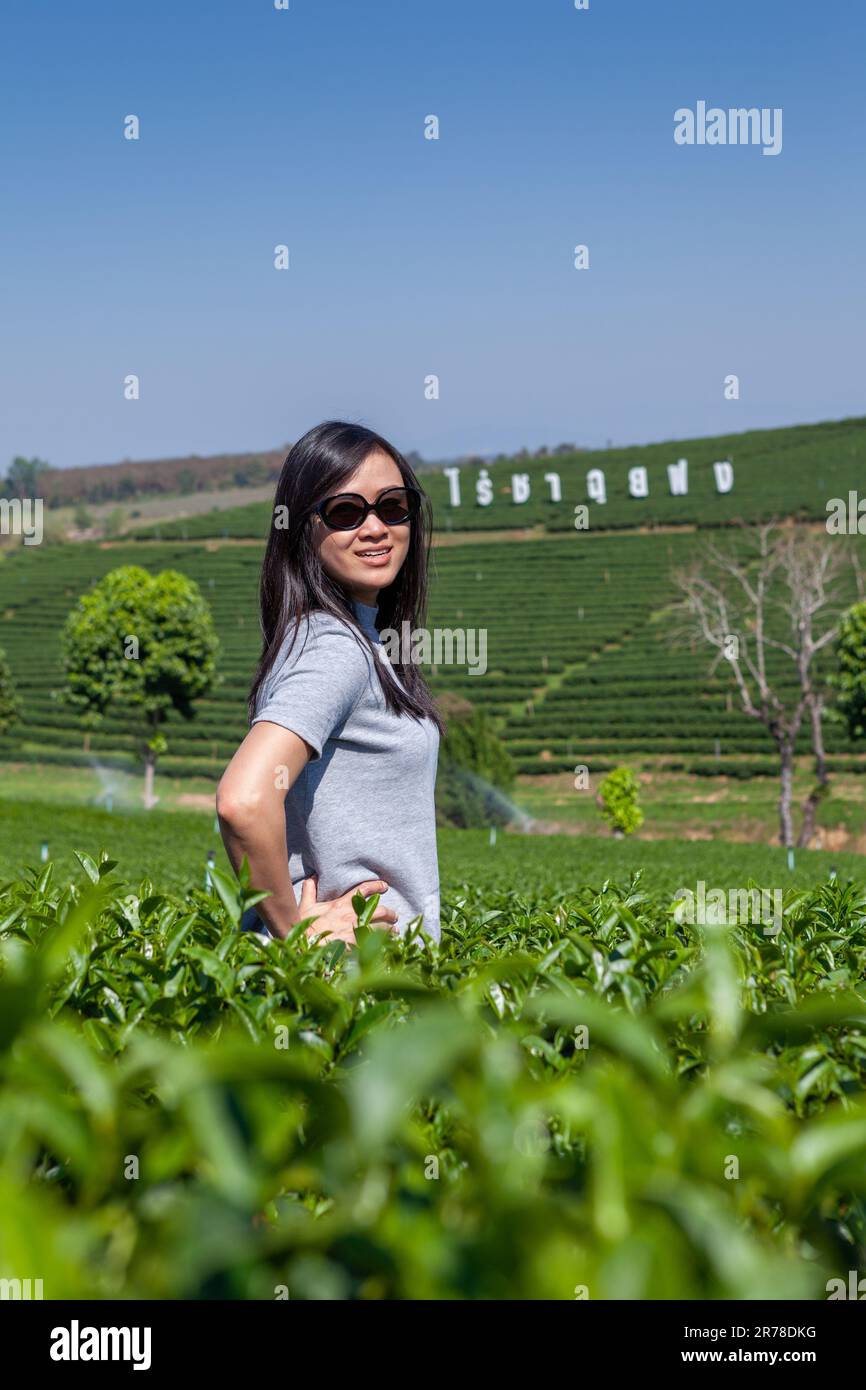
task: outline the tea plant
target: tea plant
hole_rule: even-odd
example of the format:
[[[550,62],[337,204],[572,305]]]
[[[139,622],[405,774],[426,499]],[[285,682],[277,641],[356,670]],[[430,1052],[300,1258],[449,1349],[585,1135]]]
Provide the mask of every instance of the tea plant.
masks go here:
[[[833,883],[787,893],[777,935],[749,926],[710,929],[677,924],[668,899],[642,890],[641,879],[537,899],[492,889],[451,893],[439,948],[359,925],[357,948],[310,943],[300,933],[280,944],[237,929],[254,893],[216,870],[211,892],[165,893],[152,883],[124,884],[111,860],[81,855],[82,878],[58,883],[51,864],[0,887],[0,1275],[44,1278],[46,1297],[251,1298],[822,1298],[828,1282],[866,1258],[866,996],[866,889]]]

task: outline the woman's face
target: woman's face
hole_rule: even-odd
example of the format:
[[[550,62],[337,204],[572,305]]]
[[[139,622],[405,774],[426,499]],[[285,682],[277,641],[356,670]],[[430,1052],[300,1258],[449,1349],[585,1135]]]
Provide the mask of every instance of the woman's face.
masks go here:
[[[397,525],[386,525],[374,511],[370,511],[364,521],[355,530],[334,530],[327,527],[320,517],[315,518],[321,563],[326,573],[341,586],[351,599],[374,606],[378,603],[378,594],[395,580],[408,552],[411,521]],[[385,489],[404,486],[404,480],[394,460],[386,453],[375,451],[369,455],[351,477],[336,490],[340,493],[355,493],[373,503]]]

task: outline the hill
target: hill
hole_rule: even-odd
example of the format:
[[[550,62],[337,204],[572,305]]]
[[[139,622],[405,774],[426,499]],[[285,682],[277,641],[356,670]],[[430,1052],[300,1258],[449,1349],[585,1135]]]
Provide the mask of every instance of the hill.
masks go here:
[[[575,506],[586,505],[588,529],[631,529],[660,526],[721,526],[772,518],[825,519],[828,500],[859,486],[866,464],[866,416],[845,420],[638,446],[518,460],[502,459],[484,466],[491,501],[479,505],[475,488],[484,480],[480,464],[464,464],[458,471],[460,505],[452,505],[452,481],[440,467],[424,475],[424,485],[432,500],[436,526],[444,532],[536,528],[554,532],[575,530]],[[151,524],[133,532],[140,539],[265,538],[270,522],[270,503],[265,501],[173,522]],[[525,477],[529,495],[525,503],[513,500],[513,475]],[[562,500],[551,501],[552,486],[544,475],[556,473]],[[730,471],[718,478],[715,464],[725,464]],[[688,490],[672,492],[668,469],[674,469],[674,487]],[[730,491],[719,491],[719,485],[731,479]],[[646,485],[646,496],[631,495],[630,488],[640,491]]]
[[[40,480],[42,494],[51,507],[81,502],[129,501],[133,498],[171,493],[188,493],[259,484],[276,479],[288,448],[204,457],[195,456],[95,465],[64,469],[49,469]]]
[[[490,711],[522,773],[568,772],[581,763],[593,774],[622,759],[711,775],[725,773],[739,777],[776,771],[770,741],[762,728],[739,713],[723,672],[710,679],[704,654],[670,650],[664,609],[672,597],[670,574],[701,543],[698,534],[590,536],[574,534],[557,538],[438,548],[435,555],[429,627],[484,634],[484,663],[472,658],[462,666],[449,664],[447,648],[429,671],[435,691],[451,690]],[[222,644],[222,685],[200,704],[194,722],[168,725],[169,753],[161,766],[177,775],[217,778],[246,731],[244,703],[259,644],[256,590],[261,553],[257,546],[174,545],[18,549],[0,563],[0,636],[23,699],[24,719],[0,738],[0,758],[19,761],[135,766],[140,735],[127,716],[113,712],[87,744],[72,712],[53,693],[60,686],[59,637],[64,618],[81,592],[116,566],[134,561],[153,571],[176,567],[197,580],[211,605]],[[862,753],[830,726],[827,739],[835,766],[866,770]]]
[[[276,481],[290,446],[287,442],[277,449],[205,456],[193,455],[169,458],[89,465],[63,469],[47,468],[39,474],[39,493],[51,509],[85,502],[92,505],[110,502],[127,502],[148,497],[188,496],[200,493],[215,494],[215,502],[219,506],[219,493],[238,488],[253,488]],[[421,470],[430,466],[416,454],[411,454],[413,464]],[[18,495],[18,489],[13,486],[10,495]]]

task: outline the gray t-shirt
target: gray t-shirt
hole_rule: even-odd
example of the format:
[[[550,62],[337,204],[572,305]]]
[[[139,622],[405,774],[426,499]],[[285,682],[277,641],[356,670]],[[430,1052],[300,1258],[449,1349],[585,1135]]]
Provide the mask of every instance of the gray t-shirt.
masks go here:
[[[318,900],[334,898],[366,880],[381,878],[390,885],[381,902],[396,911],[401,936],[413,919],[423,915],[422,930],[439,941],[439,886],[434,800],[439,734],[431,720],[396,715],[388,709],[372,662],[388,660],[375,628],[376,608],[354,603],[358,623],[378,648],[375,659],[346,624],[328,614],[314,613],[302,623],[290,655],[288,637],[258,697],[254,722],[270,721],[294,732],[310,745],[313,754],[286,796],[286,833],[290,875],[297,895],[303,879],[318,872]],[[247,913],[243,925],[266,930],[260,920]]]

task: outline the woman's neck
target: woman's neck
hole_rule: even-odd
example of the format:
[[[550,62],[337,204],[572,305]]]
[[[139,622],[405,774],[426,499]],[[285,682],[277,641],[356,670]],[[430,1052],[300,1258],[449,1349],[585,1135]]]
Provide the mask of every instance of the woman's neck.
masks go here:
[[[378,598],[376,590],[369,590],[359,591],[357,590],[349,594],[350,601],[357,603],[363,606],[375,609],[378,607]]]

